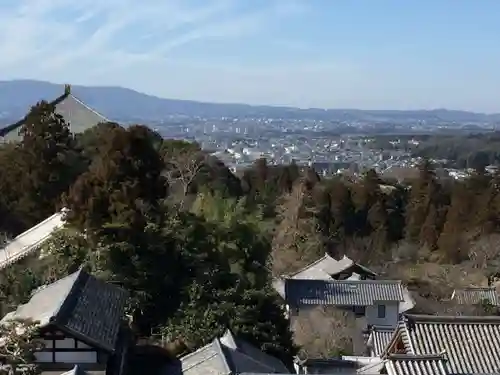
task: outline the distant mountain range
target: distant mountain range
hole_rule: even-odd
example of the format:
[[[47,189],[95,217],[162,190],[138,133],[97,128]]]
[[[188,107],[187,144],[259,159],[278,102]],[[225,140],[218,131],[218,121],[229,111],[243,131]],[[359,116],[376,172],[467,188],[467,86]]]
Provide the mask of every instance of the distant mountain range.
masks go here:
[[[172,115],[195,116],[208,118],[219,117],[261,117],[291,119],[306,119],[336,121],[352,121],[393,122],[402,123],[424,121],[430,123],[444,122],[449,123],[500,123],[500,114],[487,114],[445,109],[427,110],[369,110],[347,109],[304,109],[289,107],[257,106],[242,104],[230,104],[208,103],[193,101],[161,98],[120,87],[106,87],[72,86],[72,93],[88,105],[109,118],[123,121],[144,120],[155,121],[164,119]],[[0,117],[11,120],[22,117],[33,104],[42,99],[51,100],[61,95],[64,91],[64,85],[32,80],[13,80],[9,81],[0,81]]]

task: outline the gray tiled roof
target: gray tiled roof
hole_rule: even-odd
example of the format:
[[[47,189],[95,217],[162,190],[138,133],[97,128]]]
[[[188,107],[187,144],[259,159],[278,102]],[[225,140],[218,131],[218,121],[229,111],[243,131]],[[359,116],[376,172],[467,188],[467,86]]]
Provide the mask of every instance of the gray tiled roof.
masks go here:
[[[127,298],[127,294],[123,289],[96,278],[82,270],[80,270],[72,274],[35,291],[28,303],[19,306],[15,311],[8,314],[3,318],[2,322],[11,319],[30,319],[34,321],[38,321],[41,326],[52,324],[64,331],[90,344],[108,351],[114,350]]]
[[[484,288],[478,287],[470,287],[472,288],[459,289],[455,290],[451,298],[453,300],[460,304],[472,305],[476,305],[480,304],[484,301],[488,301],[490,303],[495,306],[500,306],[500,303],[496,289],[497,288],[489,287]]]
[[[266,354],[244,341],[235,339],[231,333],[226,333],[223,337],[214,339],[211,343],[194,352],[183,357],[169,365],[164,369],[163,374],[168,375],[224,375],[246,373],[289,373],[285,365],[277,359]]]
[[[389,358],[385,364],[385,368],[388,375],[445,375],[449,374],[446,365],[445,359],[439,355],[418,356],[398,355],[394,355]]]
[[[392,339],[395,333],[395,329],[391,329],[386,327],[372,327],[372,329],[368,340],[369,344],[373,351],[375,356],[381,355],[385,350]]]
[[[0,250],[0,269],[3,269],[31,254],[39,249],[42,244],[52,236],[53,232],[63,227],[65,223],[64,216],[66,209],[64,208],[59,212],[58,212],[20,234],[2,248]]]
[[[344,255],[339,261],[335,259],[326,253],[323,257],[308,265],[302,269],[289,276],[289,278],[298,279],[317,279],[328,280],[332,278],[332,275],[336,275],[354,266],[356,266],[364,272],[371,275],[376,276],[376,273],[369,269],[363,266],[358,264],[351,259]]]
[[[285,295],[287,303],[291,306],[296,307],[303,305],[325,305],[348,306],[369,306],[381,301],[389,301],[400,302],[404,301],[402,281],[376,280],[307,280],[285,279]]]
[[[80,133],[100,123],[109,121],[108,119],[91,108],[70,93],[65,93],[51,102],[51,103],[55,105],[55,112],[61,115],[69,125],[72,132],[75,133]],[[26,118],[23,119],[13,124],[0,129],[0,137],[4,137],[7,141],[15,141],[20,140],[19,131]]]
[[[287,371],[286,366],[277,358],[267,354],[258,348],[234,336],[230,330],[227,330],[225,334],[220,338],[221,343],[226,347],[232,350],[232,352],[236,352],[243,353],[247,356],[258,362],[268,368],[280,371]]]
[[[403,344],[406,354],[419,355],[433,355],[444,352],[448,371],[454,374],[481,373],[498,373],[500,369],[500,317],[495,316],[483,317],[449,316],[406,315],[400,323],[398,330],[398,335]]]
[[[385,364],[387,360],[378,359],[377,361],[374,361],[363,366],[358,369],[357,369],[356,373],[358,374],[367,375],[379,374],[383,372],[385,368]]]
[[[80,133],[100,123],[110,121],[86,105],[77,98],[70,94],[56,105],[56,112],[64,117],[65,121],[69,123],[71,131],[74,133]]]
[[[339,261],[338,261],[326,253],[325,255],[317,260],[298,271],[288,276],[291,278],[298,279],[331,279],[331,274],[339,271],[338,265]]]

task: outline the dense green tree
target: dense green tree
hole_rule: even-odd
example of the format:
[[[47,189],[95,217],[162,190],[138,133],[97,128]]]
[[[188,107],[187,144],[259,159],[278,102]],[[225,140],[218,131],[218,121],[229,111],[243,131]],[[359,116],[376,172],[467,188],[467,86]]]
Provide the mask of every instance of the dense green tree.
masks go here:
[[[21,198],[29,206],[35,202],[34,212],[41,211],[39,215],[44,218],[53,213],[62,193],[66,192],[74,180],[82,171],[81,161],[75,150],[75,140],[70,131],[69,126],[61,115],[57,114],[53,105],[42,101],[30,111],[21,129],[22,138],[20,145],[22,152],[22,167],[27,172],[25,196]]]
[[[192,211],[217,227],[214,233],[218,233],[218,240],[220,244],[219,250],[230,263],[232,271],[255,287],[260,287],[268,282],[269,277],[266,265],[271,252],[270,236],[266,233],[263,218],[263,212],[257,209],[251,210],[246,206],[245,200],[228,199],[221,195],[205,194],[199,194]]]
[[[42,101],[33,107],[26,117],[20,132],[22,139],[18,144],[8,145],[1,152],[3,158],[2,165],[1,179],[2,203],[0,207],[7,211],[12,219],[12,224],[6,226],[9,231],[17,234],[21,231],[33,226],[54,213],[60,205],[61,195],[67,191],[75,179],[84,170],[85,165],[75,148],[75,140],[69,129],[69,125],[65,121],[56,111],[52,104]]]
[[[289,364],[296,352],[288,322],[278,299],[273,292],[267,288],[258,290],[241,288],[241,286],[232,287],[225,290],[207,288],[206,284],[196,282],[189,288],[189,297],[164,328],[163,333],[171,340],[182,338],[186,345],[193,349],[205,344],[214,337],[222,335],[227,328],[231,329],[233,333]]]
[[[103,139],[99,155],[95,158],[87,171],[78,178],[65,199],[65,204],[70,210],[68,220],[78,228],[98,230],[103,224],[111,222],[129,226],[137,226],[138,230],[145,225],[145,216],[148,211],[157,207],[166,196],[167,185],[163,176],[164,168],[163,160],[151,141],[147,131],[141,126],[135,126],[127,129],[119,127],[114,129],[108,133],[108,137]]]
[[[109,122],[105,122],[96,125],[86,130],[82,133],[75,135],[76,145],[77,143],[77,149],[81,151],[81,153],[88,165],[90,165],[94,158],[98,156],[101,148],[103,144],[103,140],[107,139],[112,131],[116,130],[121,127],[117,123]]]

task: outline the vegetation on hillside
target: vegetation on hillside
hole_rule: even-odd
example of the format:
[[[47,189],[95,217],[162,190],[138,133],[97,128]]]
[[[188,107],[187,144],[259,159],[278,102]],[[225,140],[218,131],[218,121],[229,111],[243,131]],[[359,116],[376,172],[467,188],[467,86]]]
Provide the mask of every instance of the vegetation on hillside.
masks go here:
[[[393,149],[397,149],[406,151],[410,153],[415,157],[420,157],[439,160],[446,160],[445,166],[449,167],[462,169],[466,168],[479,169],[489,165],[500,165],[500,132],[469,133],[457,131],[453,133],[426,135],[401,135],[397,136],[387,135],[378,135],[374,137],[374,142],[368,143],[369,147],[388,150]],[[390,142],[400,139],[400,143],[395,144]],[[417,141],[416,143],[408,143],[409,139]]]
[[[163,335],[175,356],[194,349],[230,328],[237,334],[288,363],[297,350],[279,300],[271,286],[271,277],[296,271],[327,252],[334,256],[346,255],[392,279],[402,279],[415,291],[419,309],[427,313],[447,313],[454,309],[435,302],[448,298],[455,287],[485,284],[497,271],[500,258],[500,176],[489,176],[479,169],[473,177],[463,182],[440,181],[435,175],[432,164],[426,161],[420,165],[419,178],[408,185],[396,185],[391,189],[381,189],[379,177],[371,170],[356,184],[337,179],[321,179],[313,170],[295,165],[270,166],[262,159],[236,177],[217,159],[204,153],[196,144],[163,139],[147,127],[139,125],[124,128],[116,124],[101,124],[77,136],[71,134],[63,118],[56,115],[50,105],[42,102],[33,108],[23,129],[21,142],[0,146],[0,232],[11,238],[46,218],[63,206],[70,208],[68,228],[59,232],[43,246],[44,258],[30,257],[0,273],[0,292],[4,313],[27,300],[32,289],[61,277],[83,266],[100,276],[121,285],[131,293],[128,310],[137,337]],[[305,337],[304,328],[300,343],[310,342],[312,337]],[[329,349],[317,348],[316,353],[328,353]]]

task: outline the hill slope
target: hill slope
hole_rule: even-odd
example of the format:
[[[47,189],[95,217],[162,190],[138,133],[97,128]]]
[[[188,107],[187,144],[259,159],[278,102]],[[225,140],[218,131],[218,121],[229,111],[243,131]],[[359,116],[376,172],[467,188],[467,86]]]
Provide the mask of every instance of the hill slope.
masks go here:
[[[172,115],[211,117],[236,116],[241,117],[264,117],[325,120],[348,121],[354,121],[361,120],[365,121],[412,122],[416,121],[443,122],[500,122],[500,114],[489,115],[485,114],[441,109],[431,110],[400,111],[396,110],[316,109],[303,109],[288,107],[256,106],[241,104],[226,104],[206,103],[194,101],[159,98],[122,87],[106,87],[72,86],[73,94],[109,118],[125,120],[141,119],[146,120],[160,120]],[[14,119],[24,115],[31,105],[42,99],[50,100],[60,95],[64,89],[63,85],[40,81],[28,80],[14,80],[10,81],[0,81],[0,114],[2,118]]]

